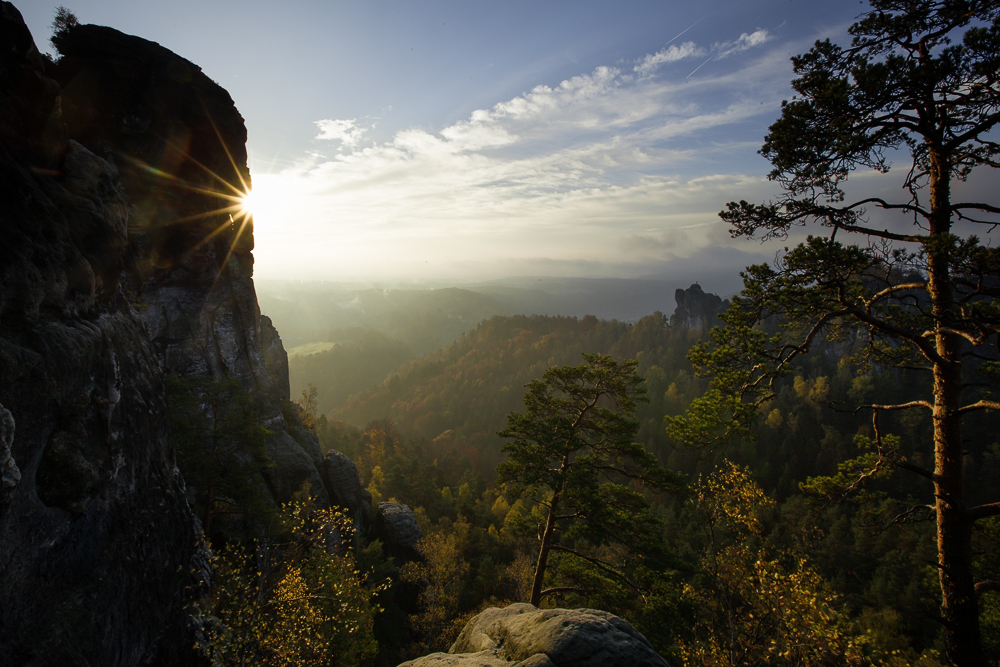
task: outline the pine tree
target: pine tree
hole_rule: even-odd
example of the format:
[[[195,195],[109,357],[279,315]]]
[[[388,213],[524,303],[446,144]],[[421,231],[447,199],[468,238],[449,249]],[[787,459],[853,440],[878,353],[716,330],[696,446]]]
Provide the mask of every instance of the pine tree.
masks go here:
[[[833,484],[845,492],[897,468],[924,477],[934,494],[931,509],[936,518],[942,621],[950,660],[962,667],[982,665],[977,586],[973,579],[971,538],[975,521],[1000,513],[1000,502],[968,506],[963,477],[962,420],[973,411],[1000,409],[1000,403],[984,391],[970,398],[962,373],[975,363],[981,384],[996,384],[1000,326],[1000,250],[982,245],[973,230],[991,231],[1000,220],[1000,204],[956,199],[954,184],[999,166],[995,129],[1000,117],[1000,3],[995,0],[872,0],[873,9],[850,28],[854,40],[848,49],[821,40],[806,54],[793,58],[796,98],[783,104],[781,118],[771,127],[760,152],[775,166],[769,177],[783,188],[783,195],[768,204],[730,203],[721,216],[731,224],[733,237],[784,238],[793,226],[811,224],[830,232],[789,250],[774,266],[753,266],[744,275],[745,287],[723,319],[727,326],[714,332],[715,345],[698,347],[692,358],[703,373],[715,375],[710,393],[694,404],[687,418],[671,421],[671,434],[684,441],[710,440],[734,418],[736,423],[751,422],[773,394],[774,378],[790,373],[797,358],[824,336],[836,339],[850,329],[867,333],[867,344],[855,358],[863,369],[891,365],[921,371],[931,378],[926,398],[900,404],[859,406],[872,414],[872,438],[860,442],[871,450],[847,465]],[[880,426],[879,415],[900,410],[925,410],[933,419],[932,470],[914,465]],[[890,172],[890,156],[909,155],[898,202],[877,197],[847,198],[847,177],[856,169]],[[870,218],[866,208],[905,215],[912,225],[906,229]],[[759,325],[770,316],[782,321],[785,327],[771,336]]]

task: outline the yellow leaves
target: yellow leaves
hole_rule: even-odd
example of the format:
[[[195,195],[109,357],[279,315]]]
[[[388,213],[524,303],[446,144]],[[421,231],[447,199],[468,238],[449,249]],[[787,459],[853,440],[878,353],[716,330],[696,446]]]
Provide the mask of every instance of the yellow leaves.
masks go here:
[[[441,490],[440,495],[443,502],[450,504],[454,502],[453,494],[449,486],[444,486]]]
[[[684,665],[705,667],[722,665],[799,666],[824,664],[859,665],[864,661],[858,640],[844,628],[836,608],[836,597],[805,559],[786,553],[771,555],[755,544],[762,533],[760,514],[774,504],[751,478],[748,470],[726,461],[716,472],[698,481],[693,502],[715,535],[722,529],[729,531],[732,542],[724,546],[713,545],[700,561],[701,574],[695,582],[684,586],[683,595],[697,608],[696,641],[681,644],[680,651]]]
[[[853,640],[838,623],[838,615],[832,605],[837,597],[827,591],[822,578],[801,558],[788,568],[779,560],[767,560],[762,552],[749,549],[742,545],[732,545],[713,556],[711,565],[702,564],[709,573],[702,585],[685,587],[685,595],[694,601],[701,612],[696,627],[700,641],[681,647],[685,665],[766,665],[861,664],[862,657]]]
[[[372,495],[372,506],[377,507],[379,502],[383,501],[383,495],[381,491],[384,486],[384,475],[380,466],[376,465],[371,472],[371,480],[366,490]]]
[[[499,495],[493,504],[491,511],[498,520],[502,522],[507,516],[511,509],[509,504],[503,495]]]
[[[676,382],[672,382],[668,387],[664,395],[665,399],[671,401],[680,399],[681,391]]]
[[[505,578],[512,584],[514,600],[518,602],[529,602],[535,570],[535,562],[532,556],[523,551],[519,551],[515,557],[514,561],[505,568]]]
[[[725,460],[718,469],[706,478],[700,479],[695,489],[695,505],[712,525],[721,525],[737,533],[759,533],[760,529],[759,513],[765,509],[772,507],[774,503],[753,480],[747,468],[743,468]]]
[[[800,400],[815,403],[821,403],[827,399],[830,391],[830,383],[828,378],[824,376],[817,377],[813,380],[808,380],[801,376],[794,377],[794,391]]]
[[[463,543],[469,532],[469,524],[460,516],[450,533],[431,533],[417,542],[417,548],[424,557],[424,562],[410,562],[404,565],[400,572],[402,580],[421,584],[422,588],[419,598],[422,610],[414,619],[414,626],[425,635],[428,647],[457,606],[462,580],[469,568],[462,552]]]
[[[810,381],[801,376],[796,376],[794,379],[794,390],[799,399],[804,401],[809,399],[809,395],[811,390],[811,385]]]
[[[372,634],[374,615],[380,610],[371,600],[384,586],[366,587],[352,555],[342,542],[339,554],[326,551],[331,536],[347,530],[343,516],[332,510],[315,510],[307,501],[287,504],[276,519],[291,541],[283,544],[261,539],[252,550],[233,545],[215,559],[213,593],[204,615],[205,638],[200,647],[216,666],[244,665],[317,667],[329,665],[333,659],[347,663],[373,655],[378,650]]]
[[[319,417],[318,398],[318,390],[313,384],[309,384],[307,389],[303,390],[300,399],[294,401],[304,425],[308,428],[314,429],[317,423]]]

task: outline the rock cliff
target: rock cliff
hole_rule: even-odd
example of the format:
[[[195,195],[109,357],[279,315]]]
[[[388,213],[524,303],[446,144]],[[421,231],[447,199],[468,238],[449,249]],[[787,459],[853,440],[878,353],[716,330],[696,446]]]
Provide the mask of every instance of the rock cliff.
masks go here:
[[[728,303],[716,294],[704,292],[700,285],[695,282],[687,290],[678,288],[675,292],[675,300],[677,304],[672,320],[675,325],[685,326],[689,328],[706,329],[722,324],[717,315],[722,312]]]
[[[118,166],[128,204],[128,262],[124,277],[125,286],[144,316],[155,349],[167,373],[207,375],[216,379],[235,378],[254,397],[256,410],[271,432],[266,451],[274,464],[266,474],[266,482],[276,500],[285,501],[305,481],[323,503],[329,496],[319,472],[321,457],[318,443],[281,404],[288,399],[287,370],[283,367],[280,340],[268,321],[262,324],[252,280],[252,221],[242,209],[240,199],[251,186],[246,161],[246,128],[229,94],[205,75],[199,67],[155,43],[101,26],[79,25],[53,39],[61,55],[53,74],[62,89],[62,116],[68,135]],[[273,376],[267,365],[269,356],[275,365]]]
[[[259,313],[253,286],[252,224],[239,208],[239,195],[249,187],[245,126],[230,96],[193,64],[154,43],[99,26],[74,26],[55,38],[62,58],[53,64],[40,55],[15,6],[0,2],[0,305],[0,651],[5,665],[81,665],[192,664],[185,606],[209,578],[207,553],[168,439],[165,374],[239,380],[268,428],[267,452],[274,464],[263,479],[276,502],[285,500],[305,481],[322,502],[331,496],[316,439],[288,406],[287,361],[276,331]]]
[[[143,317],[129,300],[122,280],[129,253],[129,203],[115,164],[71,140],[60,118],[60,87],[49,75],[18,10],[5,1],[0,7],[0,251],[0,603],[0,652],[6,665],[120,665],[180,663],[185,659],[185,601],[207,576],[206,553],[169,448],[163,371]]]

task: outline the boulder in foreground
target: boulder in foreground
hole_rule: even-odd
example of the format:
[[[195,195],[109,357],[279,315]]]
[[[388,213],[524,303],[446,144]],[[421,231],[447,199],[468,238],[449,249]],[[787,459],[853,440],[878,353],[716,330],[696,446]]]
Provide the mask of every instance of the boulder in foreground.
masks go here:
[[[446,666],[483,667],[667,667],[666,661],[655,652],[646,638],[625,620],[604,611],[589,609],[539,609],[529,604],[515,604],[507,607],[486,609],[469,622],[447,654],[435,653],[404,664],[399,667],[441,667]]]

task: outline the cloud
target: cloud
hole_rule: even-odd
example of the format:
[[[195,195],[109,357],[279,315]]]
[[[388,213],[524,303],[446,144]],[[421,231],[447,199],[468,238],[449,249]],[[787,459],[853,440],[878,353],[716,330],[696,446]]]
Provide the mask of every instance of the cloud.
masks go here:
[[[518,137],[510,133],[504,128],[497,125],[489,118],[483,116],[479,111],[472,115],[469,121],[460,122],[443,129],[440,133],[450,144],[454,150],[469,151],[474,151],[507,146],[517,142]]]
[[[327,119],[315,121],[320,131],[315,139],[340,141],[344,147],[352,147],[357,146],[361,139],[368,129],[356,125],[356,119],[341,120]]]
[[[537,86],[529,93],[495,105],[492,111],[481,117],[495,119],[506,118],[514,120],[526,120],[570,106],[583,104],[605,96],[621,85],[621,71],[616,67],[600,66],[588,75],[579,75],[563,81],[557,86],[553,87],[542,85]]]
[[[734,54],[741,53],[770,41],[774,37],[765,29],[759,28],[752,33],[743,33],[737,40],[713,44],[713,50],[717,51],[716,58],[721,60]]]
[[[255,172],[255,189],[272,189],[294,199],[255,221],[257,271],[269,276],[296,277],[308,266],[345,278],[394,271],[400,276],[455,275],[489,267],[497,275],[550,261],[553,267],[649,267],[669,257],[683,257],[705,246],[726,243],[717,214],[727,200],[760,200],[770,187],[755,151],[788,88],[789,68],[785,54],[764,53],[752,59],[733,59],[711,75],[692,80],[647,75],[663,64],[705,54],[690,41],[646,56],[632,69],[603,66],[552,85],[541,85],[441,128],[408,128],[381,143],[360,144],[366,130],[356,119],[317,121],[320,139],[340,141],[335,151],[315,154],[276,174]],[[729,49],[767,39],[748,35],[724,48]]]
[[[661,64],[676,62],[691,57],[699,57],[705,55],[705,50],[694,43],[689,41],[679,45],[675,45],[662,49],[654,54],[647,54],[634,68],[640,77],[650,76]]]

